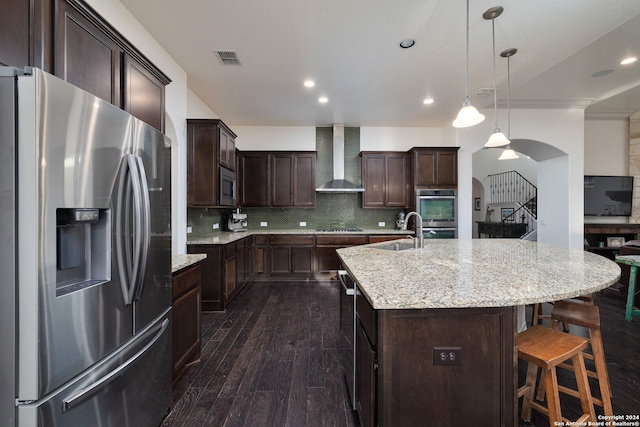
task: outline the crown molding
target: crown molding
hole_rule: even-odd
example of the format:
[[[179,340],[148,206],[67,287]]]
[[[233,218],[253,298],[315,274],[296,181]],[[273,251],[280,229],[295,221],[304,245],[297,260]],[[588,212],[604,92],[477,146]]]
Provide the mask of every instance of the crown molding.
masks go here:
[[[585,112],[585,120],[628,120],[635,111],[595,111],[593,112]]]
[[[573,99],[514,99],[510,100],[510,108],[522,108],[545,109],[562,109],[577,108],[584,109],[592,103],[594,99],[592,98],[577,98]],[[502,99],[498,101],[498,108],[507,108],[507,100]]]

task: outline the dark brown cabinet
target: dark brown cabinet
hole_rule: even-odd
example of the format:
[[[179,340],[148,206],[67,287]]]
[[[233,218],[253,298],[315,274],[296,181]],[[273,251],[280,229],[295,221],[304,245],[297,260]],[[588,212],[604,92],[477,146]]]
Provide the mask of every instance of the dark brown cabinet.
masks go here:
[[[129,55],[125,53],[124,58],[124,90],[123,109],[139,119],[149,124],[160,131],[164,130],[165,85],[147,69]]]
[[[187,207],[209,207],[220,206],[219,194],[220,176],[219,164],[231,169],[235,169],[235,134],[221,121],[217,119],[187,119]],[[232,144],[233,148],[229,148]]]
[[[271,175],[270,168],[270,158],[268,153],[264,152],[243,152],[240,156],[240,205],[244,207],[259,207],[270,206],[270,188],[269,184]]]
[[[269,238],[269,275],[304,274],[314,274],[315,249],[314,235],[271,235]]]
[[[411,150],[410,154],[413,160],[413,183],[415,188],[427,188],[431,187],[446,188],[457,188],[457,155],[458,147],[443,147],[441,148],[415,148]]]
[[[347,235],[318,235],[316,238],[316,264],[318,273],[325,273],[336,274],[341,267],[341,262],[335,250],[345,247],[367,244],[368,239],[366,235],[349,236]]]
[[[244,207],[315,207],[315,178],[316,152],[241,152],[240,157],[240,177],[241,193],[240,204]]]
[[[362,426],[423,425],[425,420],[437,420],[442,425],[516,425],[517,360],[515,356],[516,334],[514,327],[515,307],[489,308],[384,310],[373,310],[364,297],[358,296],[356,308],[358,318],[356,360],[357,405]],[[450,359],[451,352],[455,352],[455,358]]]
[[[0,15],[0,63],[19,67],[35,66],[111,103],[164,132],[164,88],[171,80],[156,67],[96,12],[81,0],[7,0]]]
[[[264,235],[258,235],[254,236],[253,251],[253,273],[257,275],[264,276],[268,275],[269,271],[269,240],[268,236]]]
[[[362,152],[362,178],[363,186],[365,190],[363,196],[363,207],[368,208],[381,208],[386,207],[403,208],[409,206],[409,170],[407,157],[406,153],[389,152]]]
[[[55,43],[55,75],[84,90],[114,105],[121,106],[121,68],[122,48],[110,37],[108,33],[93,22],[84,14],[74,7],[75,2],[60,0],[58,4],[58,8]]]
[[[225,126],[221,125],[219,129],[219,164],[231,170],[236,170],[236,164],[235,141],[236,135],[232,132]]]
[[[249,252],[253,250],[252,237],[244,237],[246,238],[224,245],[196,244],[187,246],[187,253],[207,253],[207,258],[202,261],[202,311],[222,311],[242,289],[250,278],[253,270],[250,265],[252,257]]]
[[[185,373],[190,364],[200,359],[201,347],[201,267],[199,263],[176,272],[173,276],[172,333],[173,384]]]

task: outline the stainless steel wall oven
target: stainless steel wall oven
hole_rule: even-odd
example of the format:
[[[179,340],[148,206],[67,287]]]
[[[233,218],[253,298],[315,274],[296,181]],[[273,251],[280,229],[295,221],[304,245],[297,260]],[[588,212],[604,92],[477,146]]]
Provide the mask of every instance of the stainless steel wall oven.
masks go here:
[[[421,215],[423,222],[423,231],[425,238],[457,238],[457,190],[453,189],[419,189],[416,193],[416,210]]]

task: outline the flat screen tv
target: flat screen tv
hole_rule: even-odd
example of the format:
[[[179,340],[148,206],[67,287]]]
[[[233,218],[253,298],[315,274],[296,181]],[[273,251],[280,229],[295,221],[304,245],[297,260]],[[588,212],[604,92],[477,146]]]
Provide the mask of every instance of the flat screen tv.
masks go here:
[[[633,176],[604,176],[584,175],[584,216],[631,216],[633,188]]]

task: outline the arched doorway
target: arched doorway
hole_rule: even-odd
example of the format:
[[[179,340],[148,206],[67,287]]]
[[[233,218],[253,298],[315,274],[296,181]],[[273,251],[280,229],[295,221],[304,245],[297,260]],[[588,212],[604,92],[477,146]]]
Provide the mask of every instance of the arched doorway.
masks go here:
[[[519,158],[511,160],[498,160],[503,148],[483,148],[473,153],[472,158],[472,198],[474,202],[472,218],[473,224],[473,237],[478,237],[476,221],[481,221],[485,219],[487,206],[492,202],[487,180],[489,175],[515,170],[538,188],[538,224],[545,227],[538,227],[540,240],[553,243],[554,229],[564,226],[563,221],[559,220],[558,212],[567,212],[570,201],[566,196],[569,191],[569,166],[567,153],[549,144],[540,141],[528,139],[513,139],[510,146],[519,154]],[[480,198],[480,205],[479,210],[476,202]],[[548,221],[548,217],[552,217],[553,221]]]

